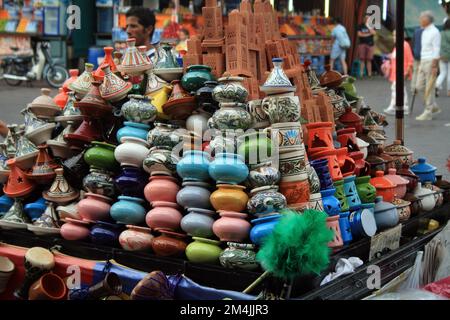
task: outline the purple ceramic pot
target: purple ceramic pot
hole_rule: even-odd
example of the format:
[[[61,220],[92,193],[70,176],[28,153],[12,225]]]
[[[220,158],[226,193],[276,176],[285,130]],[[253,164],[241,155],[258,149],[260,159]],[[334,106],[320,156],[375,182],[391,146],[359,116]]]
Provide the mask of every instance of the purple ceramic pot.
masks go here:
[[[138,168],[129,166],[124,166],[120,175],[116,178],[115,182],[118,189],[123,196],[138,198],[144,198],[144,190],[148,182],[148,174],[142,170]]]

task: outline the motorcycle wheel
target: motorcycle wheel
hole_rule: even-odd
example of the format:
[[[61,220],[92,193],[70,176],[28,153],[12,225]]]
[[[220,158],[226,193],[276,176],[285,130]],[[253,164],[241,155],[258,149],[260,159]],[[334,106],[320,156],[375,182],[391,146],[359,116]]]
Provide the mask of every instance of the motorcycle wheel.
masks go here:
[[[67,71],[64,67],[57,65],[51,66],[47,65],[44,70],[44,77],[47,82],[51,87],[56,88],[60,88],[69,77],[69,75]]]
[[[15,75],[19,76],[20,75],[15,64],[8,64],[4,69],[4,74],[8,74]],[[5,82],[10,86],[19,86],[22,82],[22,80],[16,80],[4,78]]]

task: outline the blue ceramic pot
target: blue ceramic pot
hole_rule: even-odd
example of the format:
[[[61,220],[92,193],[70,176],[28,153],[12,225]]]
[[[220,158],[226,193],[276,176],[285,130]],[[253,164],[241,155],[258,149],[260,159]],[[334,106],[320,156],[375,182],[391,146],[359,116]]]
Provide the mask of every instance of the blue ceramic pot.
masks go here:
[[[276,225],[281,217],[280,213],[275,215],[269,216],[257,219],[251,221],[254,226],[253,227],[250,233],[250,238],[252,242],[257,245],[261,245],[266,237],[271,234]]]
[[[141,199],[132,197],[123,196],[118,197],[119,201],[114,204],[111,208],[110,213],[111,217],[118,223],[129,225],[139,225],[145,223],[145,217],[147,212],[143,205],[144,205],[145,201]]]
[[[47,206],[46,205],[46,200],[42,198],[33,203],[30,203],[24,206],[24,211],[28,216],[31,220],[33,223],[37,220],[43,215],[46,210]]]
[[[209,175],[219,184],[231,184],[236,185],[246,180],[249,174],[249,170],[247,166],[244,162],[243,157],[239,155],[231,153],[220,153],[215,156],[215,160],[209,164]]]
[[[394,227],[399,223],[399,217],[398,212],[396,206],[388,202],[384,202],[382,197],[377,197],[375,201],[375,218],[377,226],[377,229],[381,230]]]
[[[330,216],[334,216],[339,215],[341,211],[341,207],[340,202],[334,195],[336,191],[333,187],[329,189],[321,191],[322,199],[323,204],[325,212]]]
[[[178,162],[177,167],[177,172],[179,176],[185,180],[194,181],[205,181],[209,180],[209,167],[210,163],[209,156],[206,152],[195,150],[190,150],[192,151],[185,152],[183,158]]]
[[[90,234],[91,241],[96,244],[101,245],[114,247],[118,246],[119,242],[118,240],[120,235],[123,230],[122,226],[105,222],[98,221],[92,228]]]
[[[326,159],[318,159],[320,160],[315,160],[310,163],[316,172],[319,178],[321,187],[321,190],[325,190],[333,188],[333,181],[330,172],[329,173],[328,160]]]
[[[356,176],[350,176],[344,178],[344,189],[350,211],[354,211],[357,208],[361,206],[361,201],[359,196],[357,190],[355,182]]]
[[[353,239],[352,235],[350,222],[349,219],[350,212],[344,212],[340,214],[339,222],[341,233],[342,239],[345,245],[347,245],[351,243]]]
[[[129,122],[124,122],[124,127],[118,130],[117,134],[116,135],[117,141],[121,141],[122,136],[123,137],[133,137],[145,140],[147,140],[147,136],[151,128],[149,125],[139,123],[131,122],[127,121]]]
[[[116,186],[122,195],[131,197],[140,198],[144,198],[144,189],[148,183],[148,177],[147,173],[140,169],[135,167],[128,166],[124,166],[122,169],[122,173],[115,179]]]
[[[5,195],[4,195],[0,197],[0,216],[1,216],[5,213],[9,211],[9,210],[12,206],[14,204],[14,200],[13,200]]]
[[[421,183],[430,182],[433,184],[436,182],[436,172],[437,168],[431,164],[427,163],[425,158],[418,158],[418,163],[410,168],[412,172],[418,176],[420,180]]]
[[[374,214],[372,210],[368,208],[360,208],[358,211],[354,211],[350,214],[349,219],[352,235],[354,239],[358,239],[367,237],[371,237],[375,235],[377,231],[377,226]]]

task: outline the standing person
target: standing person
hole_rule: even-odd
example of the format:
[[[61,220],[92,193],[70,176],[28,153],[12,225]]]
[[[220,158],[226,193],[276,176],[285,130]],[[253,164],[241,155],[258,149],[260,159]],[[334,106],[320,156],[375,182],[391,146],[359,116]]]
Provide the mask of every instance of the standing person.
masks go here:
[[[177,30],[178,39],[178,43],[175,49],[178,52],[183,51],[187,52],[187,40],[189,39],[190,35],[189,31],[186,29],[183,28],[178,31]]]
[[[373,76],[372,75],[372,62],[374,54],[374,47],[375,43],[374,41],[374,37],[376,33],[374,29],[370,27],[368,23],[369,19],[369,15],[366,15],[364,19],[364,23],[358,27],[358,36],[359,40],[358,51],[359,59],[361,63],[360,68],[360,73],[361,79],[364,75],[365,68],[367,68],[367,72],[369,77]]]
[[[154,13],[150,9],[142,7],[131,7],[126,14],[126,30],[129,38],[136,38],[136,47],[143,46],[147,46],[147,56],[152,59],[155,54],[155,49],[152,45],[151,42],[155,28],[156,19]]]
[[[390,67],[389,80],[391,83],[391,101],[389,107],[383,111],[389,115],[395,115],[396,109],[396,49],[395,47],[390,56]],[[408,42],[404,40],[404,77],[406,78],[411,76],[413,71],[414,57],[410,46]],[[405,85],[404,93],[405,91],[404,110],[405,115],[409,114],[408,98],[407,91]],[[396,30],[393,34],[393,40],[396,44]]]
[[[332,36],[334,41],[331,52],[330,59],[331,68],[334,69],[335,60],[339,60],[342,66],[344,75],[348,75],[348,67],[346,61],[346,51],[351,47],[351,42],[347,32],[345,28],[342,24],[341,18],[333,18],[336,25],[332,32]]]
[[[420,65],[421,56],[422,42],[422,38],[423,28],[419,27],[415,30],[413,37],[413,53],[414,57],[413,74],[411,84],[411,90],[412,94],[416,94],[418,73]]]
[[[440,74],[437,80],[436,85],[438,90],[442,90],[442,85],[443,87],[444,80],[447,80],[447,96],[450,96],[450,19],[447,19],[444,25],[443,32],[442,30],[441,34],[440,63],[439,61]]]
[[[439,30],[434,26],[434,17],[432,11],[425,11],[420,16],[420,24],[423,29],[422,38],[422,42],[421,59],[417,81],[417,91],[424,91],[425,108],[424,112],[415,119],[421,121],[427,121],[432,120],[433,114],[437,114],[441,112],[441,110],[437,105],[435,99],[436,80],[438,72],[438,67],[440,55],[440,48],[441,38]]]

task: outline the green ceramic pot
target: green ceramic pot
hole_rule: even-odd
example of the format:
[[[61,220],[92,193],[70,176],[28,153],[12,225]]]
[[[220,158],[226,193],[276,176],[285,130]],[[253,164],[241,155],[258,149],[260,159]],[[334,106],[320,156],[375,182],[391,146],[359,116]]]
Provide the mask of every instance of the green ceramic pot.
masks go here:
[[[220,242],[218,241],[203,238],[193,237],[194,242],[188,245],[186,249],[186,255],[189,261],[193,263],[204,264],[219,264],[219,258],[223,251],[220,247]]]
[[[357,191],[362,203],[372,203],[375,201],[377,194],[376,188],[372,185],[370,183],[371,176],[365,176],[363,177],[358,177],[356,180],[356,187]]]
[[[267,161],[271,158],[272,154],[272,140],[268,138],[266,133],[256,132],[258,131],[243,135],[238,137],[238,154],[245,158],[247,164],[253,164],[261,163]]]
[[[336,181],[334,184],[336,191],[335,196],[339,201],[341,205],[341,212],[347,212],[349,209],[349,205],[346,196],[344,186],[344,180],[338,180],[340,181]]]
[[[92,147],[88,149],[84,156],[85,162],[92,167],[99,168],[108,171],[114,171],[118,168],[118,164],[115,158],[114,153],[116,147],[113,145],[101,142],[91,142]]]
[[[214,77],[211,73],[212,70],[211,67],[204,65],[192,65],[187,68],[187,72],[185,74],[182,78],[181,83],[182,87],[188,92],[195,92],[204,86],[206,81],[215,81]]]

